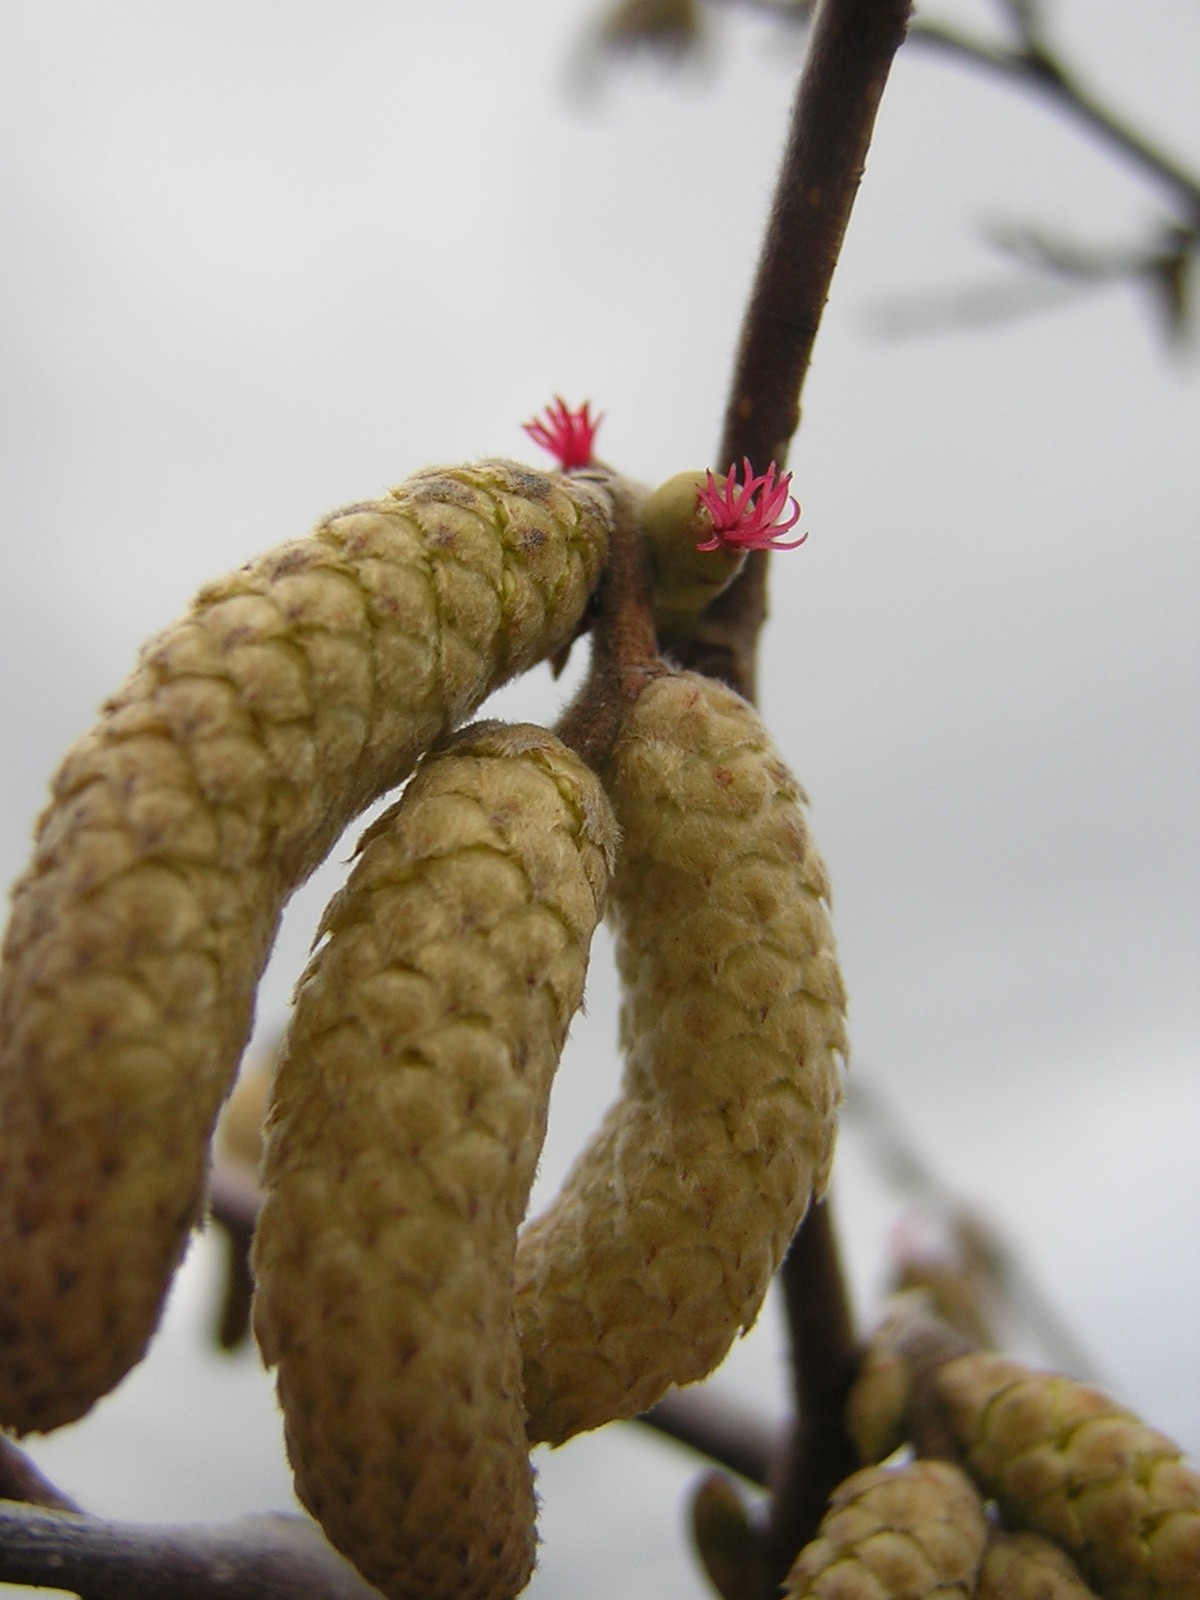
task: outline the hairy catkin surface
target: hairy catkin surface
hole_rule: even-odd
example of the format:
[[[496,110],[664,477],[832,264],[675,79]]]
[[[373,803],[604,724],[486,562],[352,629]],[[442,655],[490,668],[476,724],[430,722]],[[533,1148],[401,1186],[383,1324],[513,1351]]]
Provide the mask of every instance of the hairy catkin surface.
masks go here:
[[[671,1385],[701,1378],[717,1364],[738,1332],[752,1324],[768,1284],[813,1194],[823,1189],[831,1161],[840,1088],[838,1056],[846,1051],[843,993],[828,914],[828,884],[801,810],[802,795],[752,708],[723,685],[674,671],[651,680],[631,709],[605,779],[624,838],[610,904],[625,995],[620,1026],[627,1064],[622,1092],[550,1210],[524,1231],[518,1255],[517,1300],[531,1438],[559,1443],[575,1433],[646,1409]]]
[[[534,1565],[534,1505],[512,1292],[516,1238],[544,1135],[551,1080],[569,1022],[581,998],[590,939],[599,919],[617,834],[600,782],[565,746],[541,729],[482,725],[423,762],[400,803],[369,830],[352,876],[323,919],[324,943],[301,983],[276,1082],[265,1162],[266,1197],[256,1237],[255,1328],[267,1362],[278,1364],[278,1385],[298,1492],[338,1548],[393,1600],[502,1600],[522,1589]]]
[[[988,1532],[981,1497],[965,1475],[949,1463],[918,1460],[900,1468],[868,1467],[838,1486],[815,1539],[802,1549],[784,1583],[784,1600],[970,1600]]]
[[[572,635],[604,558],[612,511],[604,487],[496,462],[419,474],[380,500],[331,515],[307,538],[276,550],[201,591],[186,617],[144,647],[137,668],[59,768],[30,867],[15,888],[0,984],[0,1424],[43,1431],[80,1416],[140,1358],[200,1204],[207,1140],[249,1028],[254,992],[285,900],[364,805],[406,776],[421,751],[470,712],[494,686],[560,647]]]
[[[994,1496],[1009,1524],[1045,1533],[1071,1553],[1085,1576],[1106,1600],[1200,1600],[1200,1476],[1185,1465],[1178,1447],[1100,1392],[1062,1376],[1037,1372],[1010,1358],[979,1351],[948,1362],[935,1375],[936,1390],[972,1473],[988,1494]]]

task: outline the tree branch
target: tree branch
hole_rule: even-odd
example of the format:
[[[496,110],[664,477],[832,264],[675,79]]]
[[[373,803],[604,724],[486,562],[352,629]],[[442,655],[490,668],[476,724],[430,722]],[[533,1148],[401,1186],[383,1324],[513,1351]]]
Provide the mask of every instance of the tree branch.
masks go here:
[[[781,1431],[750,1411],[708,1389],[692,1391],[672,1391],[647,1412],[632,1420],[659,1432],[759,1487],[768,1487],[773,1462],[778,1458],[784,1441]]]
[[[1016,49],[995,45],[974,38],[946,24],[919,19],[910,27],[911,38],[953,57],[994,72],[1039,93],[1170,191],[1192,220],[1193,227],[1200,225],[1200,183],[1192,173],[1091,91],[1041,37],[1027,36]]]
[[[796,1419],[775,1479],[765,1545],[775,1577],[781,1582],[799,1550],[814,1536],[832,1490],[859,1465],[845,1422],[846,1403],[857,1362],[853,1317],[828,1200],[811,1206],[782,1266],[780,1280],[791,1347]]]
[[[228,1524],[165,1526],[108,1521],[74,1513],[36,1508],[13,1502],[0,1502],[0,1582],[87,1592],[88,1600],[228,1600],[296,1600],[379,1600],[379,1596],[325,1540],[315,1525],[303,1517],[268,1514],[244,1518]]]
[[[895,53],[904,37],[910,0],[821,0],[817,7],[755,280],[743,323],[717,460],[722,470],[745,457],[760,474],[773,461],[783,466],[799,421],[801,395],[821,317],[863,171],[878,107]],[[766,554],[752,551],[741,574],[709,608],[688,645],[679,652],[685,665],[726,681],[749,698],[754,698],[756,638],[766,614]]]

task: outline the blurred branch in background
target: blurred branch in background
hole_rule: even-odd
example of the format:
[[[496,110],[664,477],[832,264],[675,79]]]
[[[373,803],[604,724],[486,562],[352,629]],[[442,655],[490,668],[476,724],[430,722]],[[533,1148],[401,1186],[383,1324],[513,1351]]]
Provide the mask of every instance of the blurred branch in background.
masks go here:
[[[989,325],[1058,306],[1082,294],[1124,282],[1146,296],[1169,347],[1183,346],[1193,330],[1192,277],[1200,244],[1200,177],[1092,89],[1048,37],[1044,6],[1037,0],[993,0],[1006,36],[994,40],[920,14],[910,19],[907,36],[911,43],[991,74],[1036,95],[1155,185],[1171,206],[1171,214],[1150,227],[1142,239],[1105,247],[1054,237],[1035,225],[992,228],[989,242],[1027,269],[1027,274],[995,283],[896,298],[877,308],[869,320],[878,333],[894,336]],[[672,69],[709,55],[705,9],[751,12],[772,17],[793,31],[809,27],[814,10],[813,0],[623,0],[603,15],[593,30],[589,48],[595,63],[650,54]]]
[[[849,1079],[843,1115],[866,1132],[874,1145],[878,1170],[898,1194],[909,1199],[915,1210],[892,1235],[892,1289],[920,1287],[931,1293],[941,1316],[980,1343],[992,1343],[991,1328],[997,1322],[1019,1321],[1037,1339],[1048,1362],[1084,1381],[1098,1381],[1095,1365],[995,1226],[939,1178],[909,1135],[893,1106],[860,1068]],[[969,1294],[971,1309],[964,1315],[954,1315],[953,1304]]]

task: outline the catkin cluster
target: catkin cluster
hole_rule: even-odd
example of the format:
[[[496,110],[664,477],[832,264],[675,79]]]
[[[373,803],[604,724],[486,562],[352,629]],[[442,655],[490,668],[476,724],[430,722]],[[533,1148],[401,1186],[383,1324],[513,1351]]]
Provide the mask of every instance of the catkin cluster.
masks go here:
[[[990,1541],[976,1594],[989,1600],[1087,1600],[1200,1600],[1200,1475],[1188,1467],[1177,1445],[1095,1388],[988,1351],[935,1352],[927,1329],[915,1340],[899,1318],[883,1325],[864,1361],[849,1400],[848,1423],[861,1452],[869,1458],[890,1453],[907,1438],[930,1440],[939,1452],[955,1453],[983,1496],[994,1503],[1007,1531]]]
[[[605,470],[546,477],[502,461],[417,475],[379,502],[350,508],[201,593],[186,618],[145,646],[135,672],[60,767],[29,871],[16,887],[0,985],[0,1425],[44,1430],[79,1416],[141,1356],[201,1202],[211,1133],[250,1026],[254,993],[285,900],[364,805],[414,773],[400,800],[369,829],[299,987],[271,1089],[255,1267],[255,1333],[277,1380],[297,1490],[334,1542],[391,1600],[505,1600],[528,1581],[536,1547],[530,1447],[644,1411],[672,1385],[705,1376],[753,1319],[798,1223],[829,1177],[846,1037],[824,874],[793,781],[752,708],[718,683],[647,661],[596,770],[546,730],[487,723],[452,732],[495,685],[567,645],[580,625],[614,529],[636,514],[639,497]],[[616,933],[626,1070],[620,1095],[548,1212],[520,1231],[544,1132],[552,1076],[584,983],[590,941],[607,899]]]
[[[200,592],[186,618],[146,645],[133,674],[62,763],[39,828],[33,862],[15,889],[0,982],[0,1423],[21,1431],[49,1429],[80,1416],[140,1358],[201,1203],[209,1137],[250,1026],[254,994],[286,898],[366,804],[405,777],[422,751],[464,717],[499,683],[560,648],[574,633],[605,556],[613,509],[603,485],[497,462],[419,474],[380,500],[332,514],[307,538],[276,550]]]

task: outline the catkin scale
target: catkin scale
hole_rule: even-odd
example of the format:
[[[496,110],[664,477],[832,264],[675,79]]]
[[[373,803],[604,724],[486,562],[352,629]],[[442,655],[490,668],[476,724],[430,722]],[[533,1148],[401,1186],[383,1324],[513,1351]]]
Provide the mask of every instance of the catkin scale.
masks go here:
[[[480,725],[424,761],[399,803],[367,833],[352,877],[326,913],[321,947],[301,983],[275,1084],[264,1166],[265,1201],[255,1240],[255,1327],[265,1358],[275,1365],[298,1492],[336,1545],[392,1600],[500,1600],[521,1590],[533,1566],[534,1507],[512,1290],[516,1238],[544,1135],[551,1081],[570,1019],[581,998],[590,939],[601,913],[617,832],[599,781],[563,744],[541,730]]]
[[[828,884],[801,809],[802,796],[753,709],[725,686],[692,674],[667,672],[650,680],[630,710],[604,777],[624,839],[610,899],[624,993],[620,1031],[627,1061],[622,1091],[550,1210],[525,1228],[517,1255],[517,1298],[531,1439],[559,1443],[580,1431],[644,1410],[672,1386],[711,1372],[738,1333],[752,1324],[770,1279],[814,1193],[822,1193],[830,1167],[840,1091],[839,1057],[845,1054],[844,997],[828,915]]]
[[[308,538],[280,548],[201,591],[186,617],[145,646],[135,671],[60,766],[28,870],[15,887],[0,985],[0,1425],[42,1431],[79,1417],[138,1360],[154,1327],[168,1281],[200,1209],[209,1135],[251,1023],[253,996],[285,900],[363,807],[405,777],[422,750],[468,714],[494,686],[558,649],[573,635],[603,561],[613,513],[602,483],[535,473],[508,462],[419,473],[381,500],[330,515]]]

